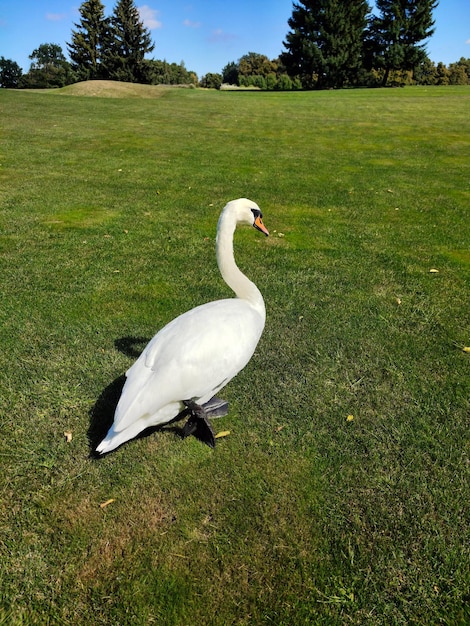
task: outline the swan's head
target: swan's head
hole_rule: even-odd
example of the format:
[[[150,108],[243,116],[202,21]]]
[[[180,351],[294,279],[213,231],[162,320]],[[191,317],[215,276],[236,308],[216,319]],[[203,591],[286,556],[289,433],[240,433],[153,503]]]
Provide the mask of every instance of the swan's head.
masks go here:
[[[261,210],[255,202],[245,198],[241,198],[230,202],[225,207],[224,212],[229,212],[234,216],[237,223],[243,223],[251,225],[263,233],[268,236],[269,232],[263,223]]]

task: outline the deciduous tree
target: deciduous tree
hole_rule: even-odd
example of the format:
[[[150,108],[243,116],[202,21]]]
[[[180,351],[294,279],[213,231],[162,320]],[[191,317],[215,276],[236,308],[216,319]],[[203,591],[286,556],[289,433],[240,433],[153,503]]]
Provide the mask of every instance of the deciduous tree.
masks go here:
[[[209,73],[202,77],[199,83],[201,87],[211,89],[220,89],[222,82],[222,76],[217,73]]]
[[[2,55],[0,58],[0,87],[5,88],[15,88],[19,87],[22,75],[22,70],[20,66],[15,62],[9,59],[5,59]]]
[[[448,68],[449,76],[449,84],[462,85],[466,85],[470,84],[470,59],[466,59],[462,56],[459,61],[454,63],[450,64]]]
[[[32,88],[40,88],[61,87],[76,81],[76,77],[72,70],[70,65],[66,60],[61,47],[58,44],[46,43],[41,45],[36,49],[29,56],[32,62],[29,72],[23,78],[22,85]]]
[[[435,64],[427,57],[420,65],[414,68],[413,75],[413,79],[417,84],[422,85],[435,85],[437,81],[437,70]]]
[[[443,62],[439,62],[436,67],[436,84],[439,85],[448,85],[449,83],[449,71]]]
[[[238,71],[240,76],[262,76],[266,78],[269,74],[277,72],[278,66],[276,62],[271,60],[266,56],[262,54],[251,52],[241,57],[238,62]]]
[[[166,61],[151,59],[153,60],[144,60],[142,66],[143,82],[155,85],[159,84],[172,85],[197,85],[198,81],[196,73],[191,71],[187,70],[183,61],[179,64],[175,63],[169,63]]]

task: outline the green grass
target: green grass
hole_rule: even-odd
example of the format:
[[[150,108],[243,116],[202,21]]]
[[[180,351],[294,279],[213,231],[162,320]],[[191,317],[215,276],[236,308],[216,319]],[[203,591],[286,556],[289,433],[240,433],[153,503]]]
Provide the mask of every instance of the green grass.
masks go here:
[[[166,89],[155,97],[106,98],[0,90],[2,129],[0,180],[1,325],[0,378],[0,624],[252,625],[463,625],[470,622],[469,475],[470,355],[461,349],[470,345],[470,229],[469,224],[470,90],[448,87],[308,93],[243,93]],[[259,203],[272,236],[266,239],[248,228],[236,233],[236,260],[264,293],[268,314],[265,332],[253,360],[223,392],[231,407],[229,416],[213,423],[217,430],[231,430],[213,451],[193,439],[182,441],[169,429],[135,441],[101,460],[90,458],[90,442],[109,417],[109,397],[145,340],[176,315],[202,302],[230,295],[216,270],[213,241],[219,211],[228,200],[244,195]]]

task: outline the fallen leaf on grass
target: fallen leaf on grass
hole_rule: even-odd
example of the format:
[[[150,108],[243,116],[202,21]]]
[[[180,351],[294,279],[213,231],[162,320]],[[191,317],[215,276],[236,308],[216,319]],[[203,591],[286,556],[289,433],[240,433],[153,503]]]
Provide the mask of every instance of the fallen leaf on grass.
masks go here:
[[[283,430],[286,427],[283,425],[279,425],[281,426],[276,427],[275,432],[279,432]]]
[[[221,431],[216,434],[215,435],[215,439],[225,437],[231,434],[231,431],[227,430],[228,431]]]
[[[432,268],[428,271],[431,273],[439,273],[439,270],[434,268]]]
[[[72,440],[72,432],[68,431],[65,431],[64,434],[65,439],[67,443],[70,443]]]
[[[354,420],[354,416],[352,415],[348,415],[346,419],[346,421],[348,421],[349,422]]]
[[[115,501],[114,497],[104,502],[99,505],[101,509],[103,509],[107,507],[109,505]]]
[[[462,349],[464,352],[469,353],[470,353],[470,346],[464,346]]]

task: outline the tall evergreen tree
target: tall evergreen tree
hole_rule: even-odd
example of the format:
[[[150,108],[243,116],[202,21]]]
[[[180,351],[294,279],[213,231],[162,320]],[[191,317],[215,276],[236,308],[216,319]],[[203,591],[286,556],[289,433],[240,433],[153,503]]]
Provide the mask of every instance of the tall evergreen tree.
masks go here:
[[[154,47],[149,30],[144,27],[137,9],[133,0],[118,0],[111,18],[112,34],[112,44],[106,59],[106,63],[110,71],[110,77],[116,80],[132,82],[142,82],[145,78],[143,63],[145,54],[152,51]]]
[[[223,68],[222,73],[222,82],[233,85],[238,85],[239,75],[238,63],[230,62]]]
[[[86,0],[80,7],[81,20],[79,24],[75,24],[77,30],[72,30],[72,41],[67,45],[73,68],[80,80],[106,78],[107,75],[103,60],[110,45],[110,20],[104,16],[104,6],[100,0]]]
[[[438,0],[376,0],[375,5],[380,14],[371,18],[366,38],[366,45],[368,65],[375,69],[383,69],[382,86],[386,86],[391,70],[410,71],[420,65],[427,57],[424,45],[419,43],[431,36],[434,32],[433,25],[432,12],[438,4]]]
[[[363,42],[369,8],[366,0],[301,0],[298,4],[294,4],[292,15],[288,23],[292,30],[287,35],[284,44],[287,51],[281,54],[281,61],[291,76],[299,76],[305,88],[318,88],[341,87],[347,84],[355,84],[363,64]]]

